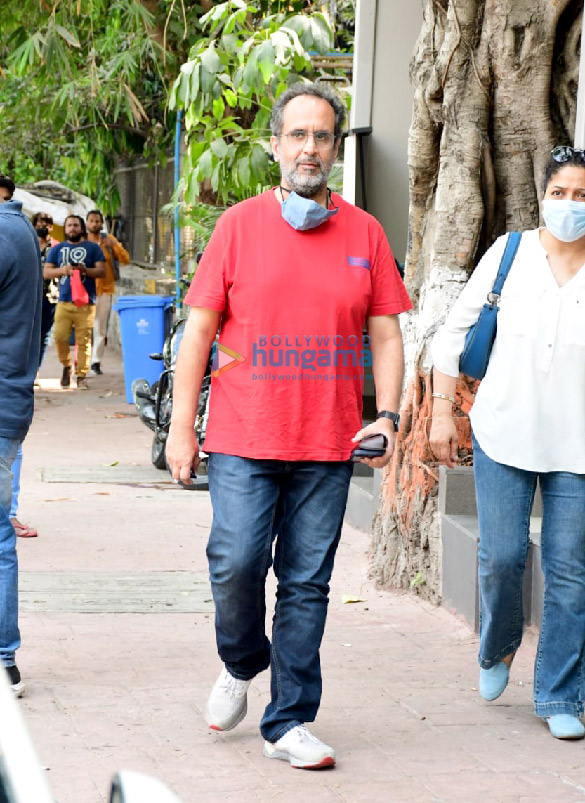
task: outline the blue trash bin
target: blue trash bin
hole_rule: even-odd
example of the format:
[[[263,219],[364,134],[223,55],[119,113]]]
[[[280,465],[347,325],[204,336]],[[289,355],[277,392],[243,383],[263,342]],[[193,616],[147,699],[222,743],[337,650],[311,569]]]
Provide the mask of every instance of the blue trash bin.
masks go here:
[[[145,379],[152,385],[159,377],[163,369],[163,363],[150,359],[149,354],[162,351],[165,338],[170,330],[172,321],[172,307],[173,297],[165,297],[158,295],[147,295],[141,296],[125,295],[119,297],[113,307],[120,315],[121,338],[125,381],[126,398],[129,403],[133,403],[132,382],[139,378]]]

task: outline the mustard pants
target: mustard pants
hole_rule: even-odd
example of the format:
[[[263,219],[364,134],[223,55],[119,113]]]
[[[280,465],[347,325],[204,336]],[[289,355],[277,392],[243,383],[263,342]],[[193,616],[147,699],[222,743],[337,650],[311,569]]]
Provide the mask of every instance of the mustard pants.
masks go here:
[[[56,308],[53,331],[53,335],[59,359],[63,367],[71,367],[72,363],[69,341],[73,325],[75,329],[75,337],[77,349],[77,364],[76,373],[78,377],[85,377],[89,370],[91,355],[91,335],[95,317],[95,305],[89,304],[78,307],[71,302],[59,302]]]

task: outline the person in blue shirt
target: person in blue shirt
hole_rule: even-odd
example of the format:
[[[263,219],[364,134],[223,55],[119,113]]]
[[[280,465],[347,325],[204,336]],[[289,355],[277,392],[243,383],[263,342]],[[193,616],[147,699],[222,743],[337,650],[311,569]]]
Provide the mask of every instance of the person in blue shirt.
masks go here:
[[[24,685],[15,662],[15,651],[20,647],[20,635],[18,625],[18,567],[16,553],[16,533],[10,518],[12,465],[32,420],[34,404],[34,383],[39,361],[42,299],[41,258],[38,239],[30,222],[22,212],[22,203],[11,200],[15,185],[8,177],[0,175],[0,398],[2,402],[0,409],[0,662],[7,670],[14,693],[19,696],[24,692]]]
[[[24,537],[35,537],[39,534],[36,529],[25,524],[19,521],[17,517],[20,488],[20,477],[22,465],[23,451],[22,453],[22,443],[18,446],[18,451],[11,468],[12,474],[12,499],[10,509],[10,520],[15,530],[17,536]],[[15,184],[9,177],[2,174],[0,176],[0,203],[12,200],[13,194],[15,190]],[[42,249],[41,251],[41,264],[42,262]]]
[[[59,299],[55,313],[53,335],[59,359],[63,367],[61,387],[70,387],[72,362],[69,340],[74,326],[77,351],[77,361],[76,372],[78,389],[88,389],[86,376],[89,370],[91,355],[91,334],[95,317],[96,291],[95,279],[104,277],[106,272],[105,257],[100,245],[87,241],[85,221],[78,215],[69,215],[64,222],[64,229],[66,240],[51,248],[46,260],[43,273],[45,279],[59,278]],[[88,302],[79,304],[74,302],[72,294],[71,281],[74,271],[79,271],[80,277],[88,297]]]

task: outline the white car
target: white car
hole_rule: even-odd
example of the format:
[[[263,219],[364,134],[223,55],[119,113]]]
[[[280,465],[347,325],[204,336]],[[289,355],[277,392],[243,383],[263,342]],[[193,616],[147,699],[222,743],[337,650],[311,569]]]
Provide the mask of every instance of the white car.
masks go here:
[[[0,669],[0,803],[56,803],[48,784],[45,771],[41,766],[33,744],[25,725],[22,713],[8,682],[8,674]],[[113,777],[110,792],[110,803],[181,803],[177,797],[157,779],[131,771],[122,771]]]

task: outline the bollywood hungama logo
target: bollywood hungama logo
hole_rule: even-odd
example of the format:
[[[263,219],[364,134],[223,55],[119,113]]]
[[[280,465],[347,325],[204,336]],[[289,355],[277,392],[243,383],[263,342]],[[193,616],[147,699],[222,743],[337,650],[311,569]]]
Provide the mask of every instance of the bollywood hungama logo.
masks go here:
[[[280,369],[297,368],[310,371],[317,375],[325,374],[324,368],[343,369],[353,369],[351,376],[344,378],[364,379],[363,369],[373,365],[373,357],[370,348],[370,336],[364,333],[361,337],[353,335],[346,337],[339,335],[332,336],[324,335],[296,336],[284,335],[259,336],[252,344],[251,368],[276,368]],[[244,362],[247,358],[229,347],[216,341],[213,346],[212,359],[212,377],[216,378]],[[290,379],[288,375],[279,375],[273,378]],[[264,377],[253,374],[252,379]]]

